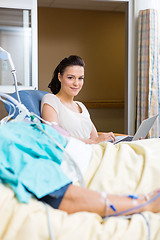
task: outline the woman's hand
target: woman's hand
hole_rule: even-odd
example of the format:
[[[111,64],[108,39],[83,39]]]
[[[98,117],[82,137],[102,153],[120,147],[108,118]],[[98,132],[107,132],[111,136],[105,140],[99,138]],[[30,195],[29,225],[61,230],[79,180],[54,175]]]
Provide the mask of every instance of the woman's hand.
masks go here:
[[[114,135],[113,132],[110,132],[106,133],[102,133],[97,137],[96,142],[97,143],[109,141],[114,142],[116,140]]]
[[[86,143],[87,144],[98,144],[98,143],[110,141],[113,142],[116,140],[114,135],[113,132],[108,132],[110,133],[102,133],[98,136],[87,139],[80,139],[82,138],[78,139]]]
[[[102,132],[99,136],[98,133],[93,123],[92,129],[91,136],[90,134],[90,139],[87,139],[89,140],[84,142],[91,144],[96,144],[102,142],[110,141],[113,142],[115,141],[115,137],[113,133],[114,132],[103,133]]]

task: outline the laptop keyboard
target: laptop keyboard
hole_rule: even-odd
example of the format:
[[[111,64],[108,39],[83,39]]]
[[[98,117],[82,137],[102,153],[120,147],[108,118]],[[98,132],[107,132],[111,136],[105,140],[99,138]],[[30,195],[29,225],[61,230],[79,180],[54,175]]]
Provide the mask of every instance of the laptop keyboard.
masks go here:
[[[134,136],[128,136],[120,140],[115,143],[116,144],[120,142],[128,141],[132,141],[133,137]]]

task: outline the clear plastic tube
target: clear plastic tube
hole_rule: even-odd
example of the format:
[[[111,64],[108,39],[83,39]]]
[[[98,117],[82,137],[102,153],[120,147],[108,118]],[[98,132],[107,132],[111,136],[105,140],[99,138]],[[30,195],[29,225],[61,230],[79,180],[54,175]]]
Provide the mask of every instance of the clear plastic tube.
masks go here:
[[[136,210],[141,208],[151,203],[156,200],[156,199],[160,197],[160,192],[158,192],[157,195],[152,198],[148,201],[147,201],[144,203],[137,206],[123,211],[113,214],[109,215],[104,217],[103,219],[110,217],[118,216],[126,214],[133,211],[137,211]]]

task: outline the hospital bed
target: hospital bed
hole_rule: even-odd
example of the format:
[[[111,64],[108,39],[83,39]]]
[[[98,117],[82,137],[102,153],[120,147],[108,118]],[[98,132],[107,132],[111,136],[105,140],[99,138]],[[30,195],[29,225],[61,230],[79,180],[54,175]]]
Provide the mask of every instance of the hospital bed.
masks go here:
[[[35,199],[31,199],[29,204],[25,204],[19,203],[11,189],[0,183],[0,239],[5,240],[17,240],[21,239],[26,240],[44,240],[51,239],[66,240],[70,239],[99,240],[119,240],[117,239],[124,240],[145,240],[147,239],[160,240],[160,214],[154,214],[150,212],[146,212],[142,214],[134,214],[133,216],[125,217],[114,217],[103,219],[98,215],[93,213],[83,212],[68,215],[66,212],[54,209],[39,202]],[[157,154],[154,155],[150,152],[148,152],[148,148],[143,146],[143,141],[129,143],[127,144],[123,143],[116,145],[109,143],[98,144],[95,148],[93,154],[88,170],[84,176],[85,184],[88,189],[103,191],[104,189],[109,193],[125,193],[134,192],[138,194],[151,191],[159,188],[159,184],[160,166],[157,161],[159,153],[157,142],[153,140],[147,143],[157,149]],[[39,100],[37,103],[39,107]]]

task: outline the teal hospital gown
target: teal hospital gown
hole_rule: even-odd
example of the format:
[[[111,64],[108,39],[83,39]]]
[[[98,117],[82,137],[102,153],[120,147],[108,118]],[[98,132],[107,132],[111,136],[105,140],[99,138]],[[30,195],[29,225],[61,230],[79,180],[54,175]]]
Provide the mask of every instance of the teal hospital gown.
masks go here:
[[[63,158],[63,152],[48,136],[38,129],[32,124],[24,122],[11,122],[0,126],[0,178],[2,183],[9,184],[14,191],[19,201],[27,203],[32,195],[33,193],[37,198],[41,198],[46,195],[70,183],[71,181],[63,172],[60,165]],[[39,127],[41,128],[65,148],[67,144],[67,140],[54,129],[47,125],[39,123]]]

